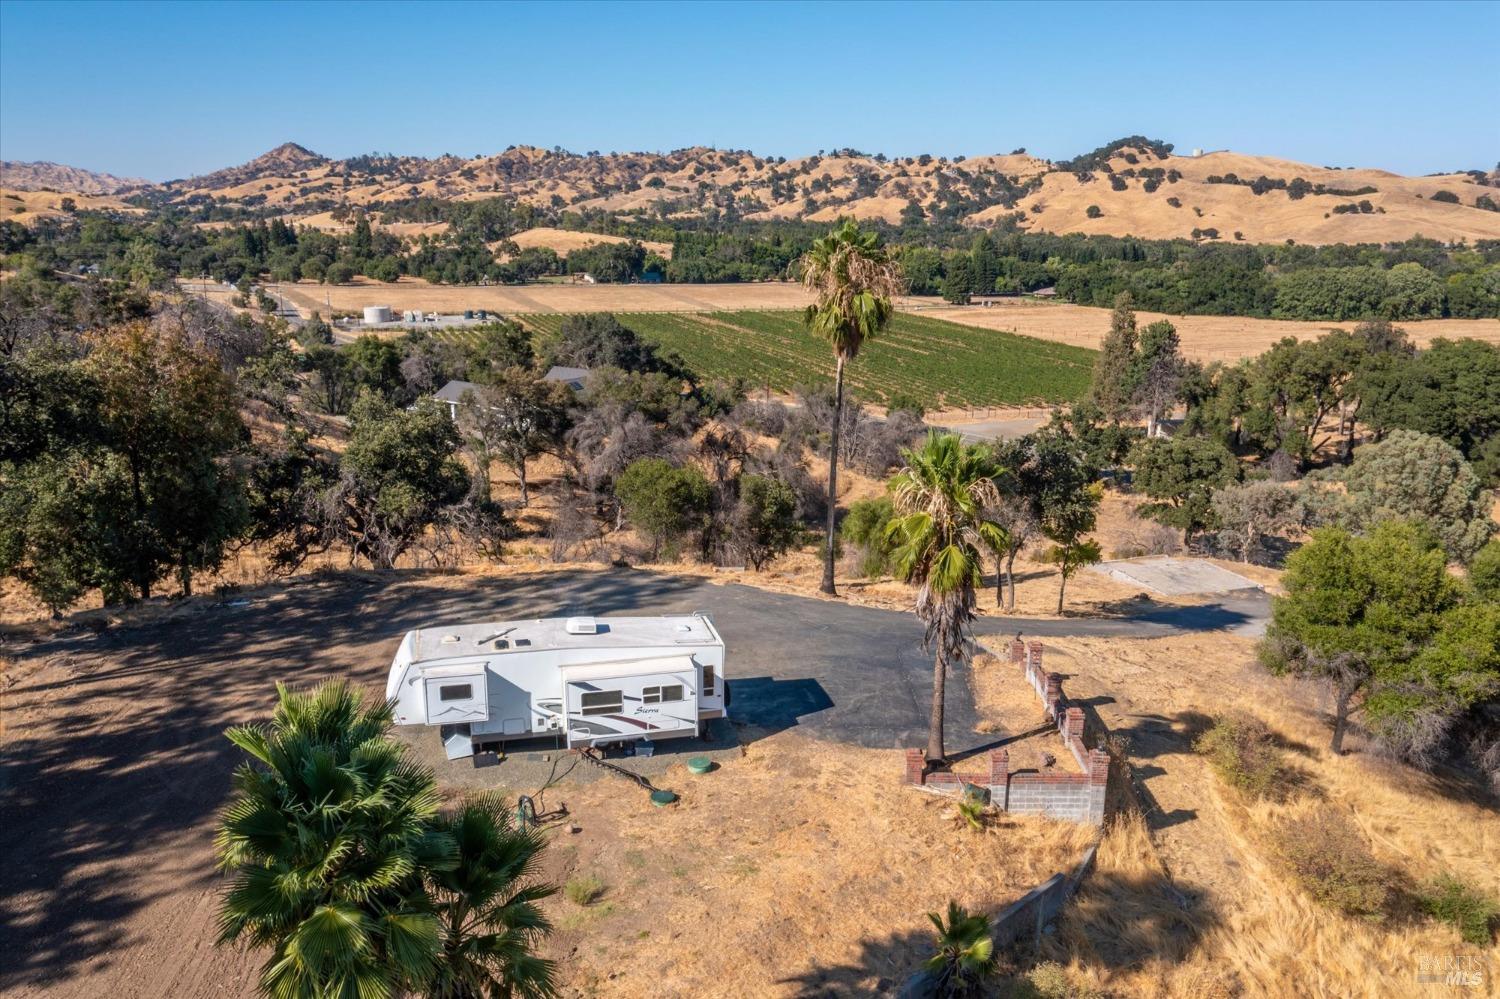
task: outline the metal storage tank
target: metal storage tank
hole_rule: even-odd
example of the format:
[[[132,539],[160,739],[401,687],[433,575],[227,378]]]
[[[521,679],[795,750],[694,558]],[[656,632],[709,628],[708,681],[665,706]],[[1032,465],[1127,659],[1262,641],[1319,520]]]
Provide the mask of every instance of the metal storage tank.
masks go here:
[[[387,305],[365,306],[363,312],[364,324],[374,324],[390,322],[393,318],[393,313],[391,307]]]

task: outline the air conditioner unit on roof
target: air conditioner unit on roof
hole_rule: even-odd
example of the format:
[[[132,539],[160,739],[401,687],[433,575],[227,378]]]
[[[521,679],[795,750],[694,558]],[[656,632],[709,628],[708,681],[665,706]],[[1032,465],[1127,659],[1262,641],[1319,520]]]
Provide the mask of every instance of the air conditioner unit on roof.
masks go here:
[[[569,617],[565,625],[565,629],[568,634],[579,635],[589,635],[596,634],[598,630],[595,618],[591,616]]]

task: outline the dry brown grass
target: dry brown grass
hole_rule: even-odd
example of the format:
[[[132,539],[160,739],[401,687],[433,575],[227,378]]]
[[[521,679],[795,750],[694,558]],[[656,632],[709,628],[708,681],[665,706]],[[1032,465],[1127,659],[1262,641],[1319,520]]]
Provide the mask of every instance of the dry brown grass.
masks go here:
[[[1023,180],[1045,172],[1040,189],[1016,206],[994,205],[969,218],[986,224],[1024,210],[1021,227],[1039,231],[1095,233],[1153,238],[1188,238],[1193,229],[1217,228],[1223,241],[1232,241],[1237,230],[1247,241],[1319,243],[1377,243],[1420,235],[1450,241],[1500,237],[1500,216],[1473,207],[1483,189],[1465,175],[1405,177],[1378,170],[1336,170],[1274,158],[1225,151],[1199,157],[1142,155],[1137,166],[1179,170],[1181,179],[1149,193],[1133,178],[1125,191],[1114,191],[1101,170],[1089,184],[1027,155],[973,157],[961,164],[965,173],[998,172]],[[857,157],[824,157],[815,165],[799,159],[782,163],[704,148],[644,162],[640,153],[565,159],[522,146],[488,158],[406,161],[402,179],[362,178],[338,193],[347,203],[374,208],[417,195],[463,201],[501,196],[542,207],[559,196],[575,210],[672,212],[700,216],[699,183],[728,187],[767,206],[750,218],[807,218],[826,223],[843,216],[894,221],[911,198],[932,208],[941,172],[945,184],[962,194],[972,189],[945,158],[934,158],[925,164]],[[311,166],[273,159],[260,164],[264,177],[236,171],[176,192],[234,199],[256,196],[293,214],[321,196],[335,166]],[[1245,186],[1206,184],[1208,175],[1232,173],[1248,180],[1262,175],[1287,180],[1297,177],[1337,188],[1377,187],[1377,193],[1359,196],[1313,195],[1294,201],[1282,190],[1257,196]],[[1379,213],[1332,214],[1334,205],[1366,198]],[[797,178],[788,194],[773,195],[770,171]],[[857,197],[856,176],[863,172],[877,178],[874,191]],[[826,174],[834,183],[830,192],[812,192],[811,181]],[[1439,189],[1457,194],[1460,205],[1431,200]],[[1132,167],[1121,155],[1111,162],[1117,172]],[[1086,217],[1092,203],[1103,208],[1099,219]],[[817,202],[810,213],[804,205],[809,195]],[[1170,207],[1167,198],[1179,198],[1182,208]]]
[[[568,994],[596,996],[793,996],[832,987],[838,994],[872,994],[881,982],[897,982],[928,954],[932,930],[925,917],[951,900],[993,912],[1054,873],[1071,867],[1093,836],[1093,830],[1075,824],[1004,816],[979,833],[961,823],[952,800],[902,786],[898,753],[840,746],[785,732],[749,743],[744,756],[703,777],[691,777],[680,765],[655,782],[682,794],[680,805],[654,809],[639,790],[610,779],[548,792],[565,800],[581,834],[557,833],[546,857],[553,880],[597,876],[607,884],[599,901],[585,911],[561,899],[549,906],[561,929],[547,944],[548,953],[559,958]]]
[[[335,311],[352,312],[374,304],[387,304],[398,310],[413,309],[451,313],[470,308],[483,308],[506,314],[530,313],[708,311],[748,309],[792,309],[804,307],[810,300],[798,285],[781,282],[711,285],[628,285],[540,284],[521,286],[436,286],[416,278],[405,278],[391,284],[359,279],[347,285],[329,286],[307,282],[279,287],[305,315],[315,309],[326,312],[330,300]]]
[[[630,241],[625,237],[545,227],[537,227],[514,234],[511,238],[521,249],[540,247],[552,249],[561,257],[574,250],[603,243],[624,243]],[[672,245],[666,242],[643,240],[642,244],[648,252],[655,253],[667,259],[671,257]]]
[[[1002,330],[1049,340],[1097,348],[1109,328],[1109,310],[1070,304],[1019,298],[988,307],[950,307],[933,300],[924,315],[988,329]],[[1314,338],[1334,327],[1352,329],[1355,323],[1285,321],[1241,317],[1173,316],[1143,311],[1136,313],[1141,326],[1162,319],[1170,319],[1180,335],[1184,354],[1198,360],[1231,360],[1260,354],[1283,337]],[[1443,319],[1399,323],[1420,346],[1438,337],[1454,338],[1471,337],[1500,345],[1500,319]]]
[[[1188,996],[1212,995],[1394,996],[1416,994],[1417,958],[1469,954],[1490,968],[1484,988],[1451,994],[1495,994],[1498,949],[1470,947],[1447,925],[1393,918],[1380,923],[1344,917],[1311,901],[1273,860],[1274,833],[1284,820],[1323,807],[1345,812],[1377,860],[1419,883],[1449,870],[1493,896],[1500,896],[1500,820],[1495,811],[1471,800],[1476,791],[1459,779],[1427,776],[1378,763],[1366,750],[1335,758],[1325,749],[1328,732],[1315,688],[1269,677],[1254,662],[1251,640],[1216,634],[1157,640],[1054,639],[1046,641],[1049,666],[1066,674],[1071,697],[1111,697],[1095,709],[1108,726],[1130,738],[1141,784],[1159,809],[1155,833],[1129,817],[1112,828],[1099,853],[1099,866],[1044,955],[1065,963],[1075,979],[1123,996]],[[1190,744],[1210,714],[1233,707],[1257,715],[1291,744],[1288,760],[1304,774],[1305,786],[1286,802],[1250,801],[1221,785]]]
[[[64,198],[72,198],[77,210],[107,210],[139,215],[144,210],[128,205],[115,196],[74,193],[60,193],[52,191],[28,191],[0,188],[0,218],[26,224],[48,217],[64,217],[68,214],[62,210],[61,203]]]

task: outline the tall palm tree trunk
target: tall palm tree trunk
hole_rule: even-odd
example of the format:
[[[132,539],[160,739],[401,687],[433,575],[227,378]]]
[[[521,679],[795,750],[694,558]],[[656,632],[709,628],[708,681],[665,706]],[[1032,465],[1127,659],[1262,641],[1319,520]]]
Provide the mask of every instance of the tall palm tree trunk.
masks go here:
[[[940,650],[935,658],[932,700],[929,725],[929,738],[926,756],[929,765],[938,765],[945,759],[944,738],[946,664],[943,654]]]
[[[843,401],[844,367],[844,358],[838,355],[836,364],[835,402],[829,461],[827,515],[827,536],[824,557],[823,576],[820,587],[821,592],[830,595],[836,595],[834,576],[834,565],[837,489],[837,469]]]

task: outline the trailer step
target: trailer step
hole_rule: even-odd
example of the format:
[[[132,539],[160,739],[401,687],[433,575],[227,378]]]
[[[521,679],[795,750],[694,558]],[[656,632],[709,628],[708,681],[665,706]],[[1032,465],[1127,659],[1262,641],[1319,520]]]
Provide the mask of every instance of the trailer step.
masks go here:
[[[444,746],[445,754],[448,760],[454,760],[472,757],[475,751],[469,724],[445,726],[440,727],[440,735]]]

